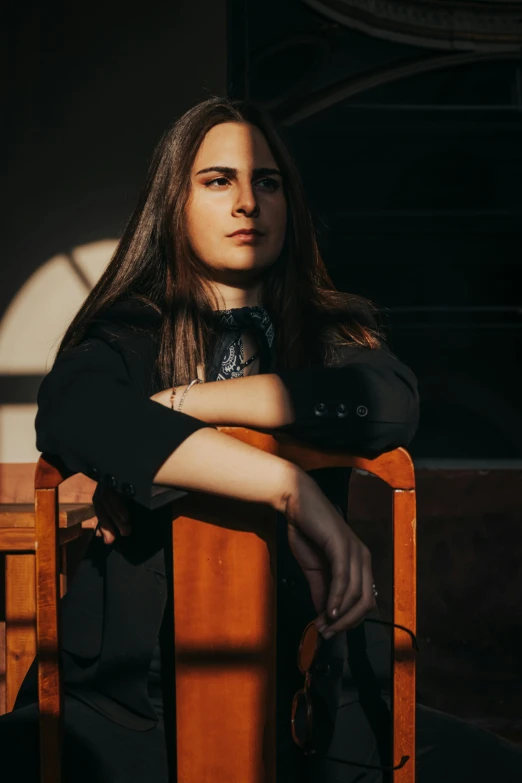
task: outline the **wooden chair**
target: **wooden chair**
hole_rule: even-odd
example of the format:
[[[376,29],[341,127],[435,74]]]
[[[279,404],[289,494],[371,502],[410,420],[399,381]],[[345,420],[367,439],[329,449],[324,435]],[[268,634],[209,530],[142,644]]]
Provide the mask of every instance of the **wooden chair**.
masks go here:
[[[34,485],[35,463],[3,463],[0,467],[0,554],[4,565],[5,609],[5,618],[1,628],[0,649],[1,654],[0,671],[3,681],[0,686],[0,714],[12,711],[19,688],[36,653],[36,615],[35,560],[36,541],[34,499]],[[94,509],[91,502],[82,502],[78,496],[78,481],[72,493],[70,486],[64,503],[59,506],[60,582],[60,595],[64,594],[66,587],[67,559],[66,544],[83,534],[82,522],[94,516]]]
[[[238,783],[275,783],[276,580],[276,513],[269,506],[193,492],[173,503],[173,571],[176,714],[175,756],[179,783],[214,783],[215,779]],[[59,633],[57,605],[59,594],[59,559],[58,486],[70,474],[54,459],[42,454],[36,470],[36,531],[38,544],[36,562],[40,723],[41,783],[61,783],[60,743],[62,728],[62,696],[58,663]],[[279,434],[275,436],[239,427],[219,427],[222,432],[299,465],[304,471],[329,467],[352,467],[377,475],[392,488],[394,621],[416,633],[416,505],[414,469],[409,454],[401,448],[371,460],[338,451],[317,449]],[[393,628],[392,706],[393,718],[393,766],[405,755],[410,756],[405,765],[393,773],[395,783],[415,783],[415,660],[408,632]]]

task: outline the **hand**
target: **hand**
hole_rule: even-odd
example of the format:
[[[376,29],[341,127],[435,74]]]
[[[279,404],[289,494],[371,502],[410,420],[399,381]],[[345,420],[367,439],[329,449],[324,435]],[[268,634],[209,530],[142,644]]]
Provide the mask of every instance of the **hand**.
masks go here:
[[[288,539],[291,550],[307,578],[315,608],[319,614],[315,622],[317,629],[321,631],[325,638],[359,625],[370,612],[377,607],[373,591],[373,577],[371,565],[371,553],[350,528],[336,508],[321,491],[317,483],[302,471],[302,474],[287,499],[285,513],[288,523]]]
[[[104,538],[104,544],[113,544],[118,534],[125,536],[129,536],[131,531],[130,520],[130,502],[114,489],[105,487],[98,484],[92,498],[97,516],[81,524],[83,528],[96,528],[95,536]]]

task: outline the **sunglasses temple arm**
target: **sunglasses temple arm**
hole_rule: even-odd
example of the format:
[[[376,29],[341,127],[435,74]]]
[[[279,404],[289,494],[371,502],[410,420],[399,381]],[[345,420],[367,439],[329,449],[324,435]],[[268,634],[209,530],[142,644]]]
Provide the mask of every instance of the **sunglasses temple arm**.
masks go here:
[[[384,624],[402,629],[410,635],[412,639],[412,646],[415,650],[419,651],[420,649],[416,637],[411,630],[399,624],[391,623],[387,621],[371,618],[366,618],[363,622],[373,622],[379,624]]]

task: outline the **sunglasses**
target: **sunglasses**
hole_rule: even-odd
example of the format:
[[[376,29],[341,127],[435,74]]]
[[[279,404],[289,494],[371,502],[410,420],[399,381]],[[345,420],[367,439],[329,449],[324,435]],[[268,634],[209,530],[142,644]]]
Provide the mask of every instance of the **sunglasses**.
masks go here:
[[[293,740],[303,751],[305,755],[314,755],[321,744],[324,748],[324,738],[320,737],[321,724],[324,720],[313,722],[313,714],[318,713],[320,717],[324,718],[324,711],[317,696],[311,689],[312,677],[318,674],[322,676],[329,673],[329,666],[318,663],[316,657],[323,638],[319,633],[313,620],[304,629],[299,647],[297,661],[299,670],[305,676],[304,687],[298,691],[293,698],[291,724]],[[399,764],[394,767],[370,765],[329,756],[328,760],[384,771],[392,771],[402,768],[410,757],[402,756]],[[412,647],[418,652],[419,647],[415,636],[412,631],[401,625],[367,617],[363,622],[372,622],[399,628],[409,633],[412,639]]]

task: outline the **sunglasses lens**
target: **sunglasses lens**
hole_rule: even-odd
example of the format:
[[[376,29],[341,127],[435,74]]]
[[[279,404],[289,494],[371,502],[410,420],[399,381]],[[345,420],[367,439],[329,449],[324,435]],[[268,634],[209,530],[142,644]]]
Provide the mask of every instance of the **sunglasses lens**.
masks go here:
[[[312,622],[307,625],[303,634],[298,655],[298,667],[303,674],[309,669],[312,664],[316,651],[319,639],[319,635],[314,623]]]
[[[296,694],[293,704],[293,729],[295,738],[300,745],[306,745],[309,739],[309,728],[308,705],[308,701],[304,692],[302,691]]]

